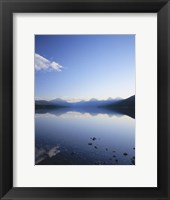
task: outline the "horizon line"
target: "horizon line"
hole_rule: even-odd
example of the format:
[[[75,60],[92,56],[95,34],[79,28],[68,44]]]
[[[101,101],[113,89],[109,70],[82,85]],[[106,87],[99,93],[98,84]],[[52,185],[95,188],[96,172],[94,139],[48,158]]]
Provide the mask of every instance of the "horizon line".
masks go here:
[[[88,98],[77,98],[73,99],[73,98],[68,99],[68,98],[57,97],[53,98],[47,97],[37,97],[33,98],[35,99],[35,101],[41,100],[50,101],[54,100],[59,99],[69,102],[76,102],[85,101],[89,101],[93,99],[98,100],[107,100],[111,99],[109,100],[113,99],[111,100],[118,99],[123,99],[121,100],[129,98],[133,96],[135,96],[135,94],[132,95],[125,98],[121,97],[110,97],[112,96],[105,98],[100,99],[98,98],[93,97],[91,98],[86,99]]]

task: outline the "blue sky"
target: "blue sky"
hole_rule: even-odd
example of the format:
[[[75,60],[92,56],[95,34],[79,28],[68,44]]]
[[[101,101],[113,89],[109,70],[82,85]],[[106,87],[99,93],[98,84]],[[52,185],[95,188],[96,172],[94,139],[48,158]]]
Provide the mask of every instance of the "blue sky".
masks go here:
[[[135,35],[36,35],[35,38],[35,98],[46,99],[63,98],[71,101],[83,99],[87,100],[92,98],[103,99],[119,97],[126,98],[135,94]]]

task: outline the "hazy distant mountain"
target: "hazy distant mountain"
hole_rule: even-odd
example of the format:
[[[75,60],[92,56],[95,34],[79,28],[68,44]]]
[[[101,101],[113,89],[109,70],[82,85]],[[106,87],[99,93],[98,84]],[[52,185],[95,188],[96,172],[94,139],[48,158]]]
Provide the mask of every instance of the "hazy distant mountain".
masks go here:
[[[89,101],[93,102],[98,101],[96,98],[91,98]]]
[[[58,98],[51,100],[50,103],[56,104],[62,106],[70,106],[70,103],[60,98]]]
[[[54,108],[66,107],[63,102],[61,103],[62,102],[53,101],[39,100],[35,100],[35,108],[38,109]]]
[[[78,107],[76,106],[80,106],[83,107],[81,106],[86,107],[99,107],[105,105],[106,105],[119,101],[119,99],[115,98],[117,99],[113,99],[110,97],[106,100],[98,100],[94,98],[91,99],[87,101],[83,101],[77,102],[71,105]]]

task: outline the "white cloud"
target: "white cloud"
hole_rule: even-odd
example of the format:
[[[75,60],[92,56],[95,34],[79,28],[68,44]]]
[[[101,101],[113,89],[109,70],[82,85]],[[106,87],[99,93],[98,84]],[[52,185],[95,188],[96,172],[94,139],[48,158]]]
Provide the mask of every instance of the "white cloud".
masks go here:
[[[53,71],[51,70],[61,71],[61,70],[63,67],[59,64],[53,61],[52,62],[49,60],[40,55],[35,53],[35,70],[39,71],[42,70]]]

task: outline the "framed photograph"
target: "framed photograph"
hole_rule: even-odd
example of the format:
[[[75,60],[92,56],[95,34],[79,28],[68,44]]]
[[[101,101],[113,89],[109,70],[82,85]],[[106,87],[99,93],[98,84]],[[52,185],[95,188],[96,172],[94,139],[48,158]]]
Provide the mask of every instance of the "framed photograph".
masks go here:
[[[0,0],[1,13],[0,20],[0,81],[0,111],[1,119],[0,144],[1,148],[0,161],[0,195],[1,199],[111,199],[169,199],[169,186],[170,146],[169,127],[170,97],[169,86],[170,72],[169,67],[169,44],[170,32],[169,23],[170,5],[169,1],[153,0],[138,1],[124,0],[92,1],[28,0]]]

